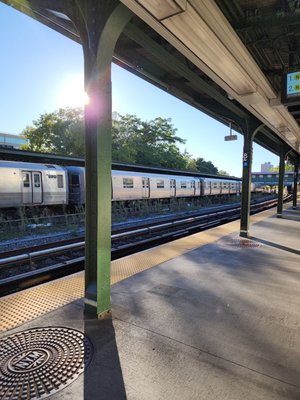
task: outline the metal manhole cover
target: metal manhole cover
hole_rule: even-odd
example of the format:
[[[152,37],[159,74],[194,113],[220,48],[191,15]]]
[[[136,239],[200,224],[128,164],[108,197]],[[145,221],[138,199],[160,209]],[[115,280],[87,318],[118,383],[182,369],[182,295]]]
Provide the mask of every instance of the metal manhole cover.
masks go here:
[[[246,239],[228,239],[230,240],[226,240],[226,245],[237,247],[247,247],[245,248],[259,247],[260,245],[260,244],[254,241],[253,241]]]
[[[29,399],[33,400],[43,399],[51,395],[64,388],[76,379],[83,371],[90,361],[92,354],[92,346],[89,340],[82,332],[72,329],[60,327],[49,327],[47,328],[37,328],[24,331],[6,337],[0,340],[0,400],[25,400]]]

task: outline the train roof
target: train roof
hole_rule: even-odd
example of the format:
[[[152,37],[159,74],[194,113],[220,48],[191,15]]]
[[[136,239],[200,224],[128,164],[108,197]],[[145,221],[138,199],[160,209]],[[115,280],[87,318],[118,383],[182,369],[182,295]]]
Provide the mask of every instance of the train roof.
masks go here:
[[[251,172],[252,175],[278,175],[279,173],[279,171],[275,172],[277,171],[273,172]],[[285,171],[284,174],[288,174],[292,175],[295,173],[290,171]]]
[[[157,173],[142,172],[134,170],[135,171],[130,171],[122,169],[123,170],[117,170],[113,169],[112,171],[114,176],[132,177],[136,176],[148,178],[156,178],[158,177],[170,179],[185,179],[183,178],[190,179],[200,179],[211,182],[222,182],[231,183],[240,182],[240,180],[228,179],[224,179],[224,177],[220,176],[213,178],[198,176],[192,173],[188,175],[189,174],[180,175],[173,173],[167,173],[168,171],[164,173],[157,172]]]
[[[216,175],[212,174],[202,173],[198,171],[185,171],[174,169],[160,167],[146,166],[138,165],[136,164],[113,162],[112,169],[117,170],[121,170],[141,172],[146,173],[146,172],[156,174],[172,175],[185,176],[190,176],[202,178],[214,178],[219,180],[221,179],[228,180],[239,181],[242,179],[236,177],[230,176]]]
[[[0,168],[12,168],[26,170],[57,170],[61,171],[66,169],[58,165],[54,164],[46,164],[34,163],[22,162],[12,161],[0,160]]]
[[[117,170],[113,169],[112,172],[113,172],[113,176],[125,176],[132,177],[136,176],[148,178],[156,178],[158,177],[170,179],[185,179],[183,178],[189,179],[187,178],[193,179],[197,178],[201,179],[203,177],[196,177],[192,174],[188,175],[177,175],[173,173],[168,173],[168,171],[163,172],[165,173],[155,172],[146,172],[148,171],[143,172],[134,170],[135,171],[129,171],[125,169]]]
[[[85,161],[83,158],[58,155],[47,153],[40,153],[32,151],[27,151],[16,149],[0,149],[0,155],[2,159],[9,160],[19,160],[23,162],[38,162],[44,164],[50,164],[53,162],[65,166],[79,166],[84,167]],[[174,174],[176,175],[202,177],[230,180],[234,180],[241,181],[240,177],[217,175],[195,171],[184,171],[175,169],[151,166],[140,165],[129,163],[125,163],[112,161],[112,170],[122,170],[164,174]]]

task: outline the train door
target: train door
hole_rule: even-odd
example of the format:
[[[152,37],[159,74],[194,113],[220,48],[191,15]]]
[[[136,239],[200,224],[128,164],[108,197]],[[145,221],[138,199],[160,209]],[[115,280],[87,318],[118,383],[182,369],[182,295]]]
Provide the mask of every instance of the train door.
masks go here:
[[[175,197],[176,195],[176,180],[174,179],[170,179],[170,197]]]
[[[33,182],[33,186],[32,190],[33,196],[32,202],[35,204],[39,204],[42,203],[42,179],[41,172],[32,172]]]
[[[194,197],[196,193],[196,189],[195,180],[192,180],[191,183],[191,188],[192,194]]]
[[[42,180],[41,173],[39,172],[27,171],[23,171],[22,174],[22,203],[25,204],[38,204],[42,203]]]
[[[69,203],[72,204],[76,204],[80,203],[80,183],[79,174],[78,174],[73,173],[69,174]]]
[[[150,196],[150,185],[149,178],[145,177],[143,177],[142,180],[142,197],[145,198],[149,198]]]

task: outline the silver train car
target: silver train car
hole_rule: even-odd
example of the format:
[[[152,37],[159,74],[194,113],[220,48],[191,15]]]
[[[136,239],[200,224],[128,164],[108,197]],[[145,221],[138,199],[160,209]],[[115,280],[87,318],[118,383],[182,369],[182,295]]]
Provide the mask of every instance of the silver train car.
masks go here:
[[[46,206],[57,205],[81,205],[85,203],[85,168],[73,166],[63,167],[52,164],[41,164],[5,161],[0,161],[0,208],[36,205]],[[161,199],[220,195],[225,194],[237,194],[241,192],[241,182],[230,179],[205,178],[185,175],[162,174],[127,171],[112,170],[112,201],[126,201],[146,199]]]
[[[148,199],[153,199],[179,197],[190,197],[203,195],[200,183],[201,179],[193,177],[162,174],[145,173],[125,171],[120,171],[112,170],[112,201]]]
[[[40,164],[19,162],[7,161],[0,161],[0,208],[25,206],[32,205],[62,205],[68,203],[67,188],[68,187],[67,172],[63,167],[51,164]]]
[[[112,175],[113,201],[128,200],[169,198],[176,197],[194,197],[227,194],[237,194],[241,192],[241,181],[222,179],[204,178],[192,176],[188,176],[146,173],[123,171],[117,171],[113,170]]]

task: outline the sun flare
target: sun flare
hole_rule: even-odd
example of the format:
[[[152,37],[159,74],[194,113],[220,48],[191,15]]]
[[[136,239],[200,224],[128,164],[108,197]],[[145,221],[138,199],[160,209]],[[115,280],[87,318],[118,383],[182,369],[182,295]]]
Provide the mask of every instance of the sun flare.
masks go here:
[[[58,93],[58,104],[60,108],[69,107],[82,107],[90,102],[87,94],[84,90],[83,79],[79,76],[71,76],[63,82],[60,89]]]

